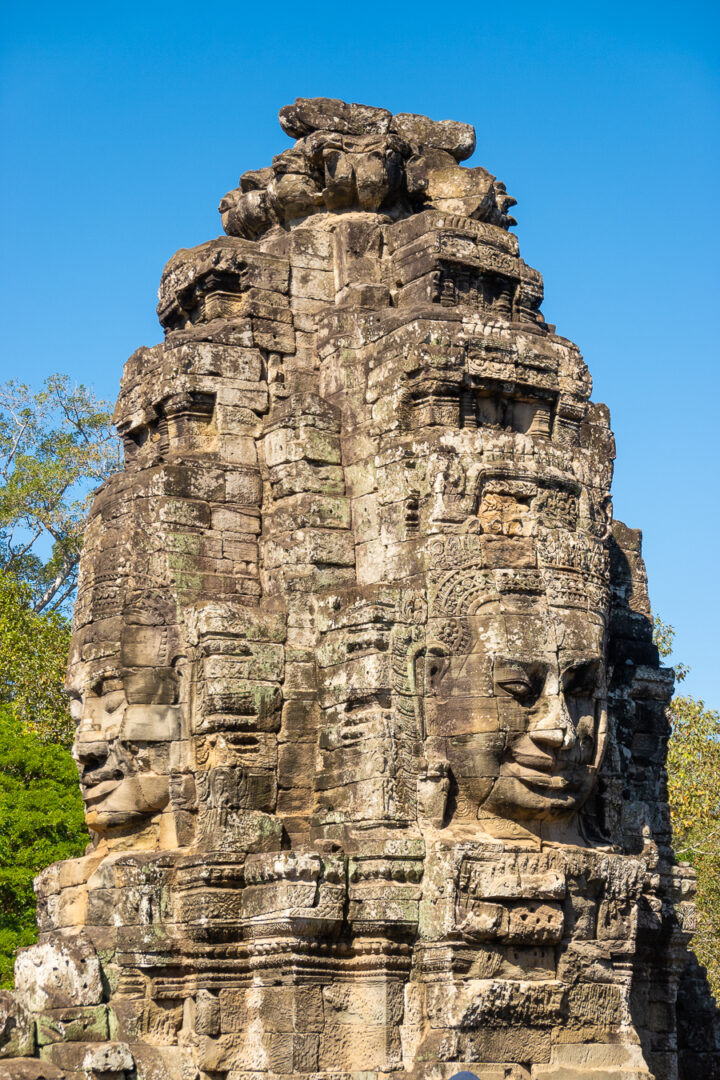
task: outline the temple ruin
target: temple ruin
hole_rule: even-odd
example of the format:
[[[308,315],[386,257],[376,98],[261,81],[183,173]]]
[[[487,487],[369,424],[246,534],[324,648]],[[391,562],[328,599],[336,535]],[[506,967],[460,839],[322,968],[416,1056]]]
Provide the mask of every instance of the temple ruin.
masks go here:
[[[506,187],[483,168],[461,165],[476,148],[472,126],[320,98],[283,107],[279,123],[295,144],[241,181],[219,204],[225,236],[174,255],[161,276],[158,311],[166,340],[135,352],[126,365],[115,416],[126,464],[97,494],[85,538],[68,681],[77,728],[75,750],[92,841],[84,857],[51,866],[37,878],[39,943],[18,954],[15,998],[4,997],[1,1077],[22,1080],[447,1080],[464,1070],[483,1080],[674,1080],[720,1067],[708,1046],[678,1034],[678,988],[691,954],[693,875],[672,858],[664,767],[673,672],[658,665],[638,532],[613,519],[610,492],[615,447],[606,406],[591,402],[591,378],[578,349],[542,318],[542,276],[521,260]]]

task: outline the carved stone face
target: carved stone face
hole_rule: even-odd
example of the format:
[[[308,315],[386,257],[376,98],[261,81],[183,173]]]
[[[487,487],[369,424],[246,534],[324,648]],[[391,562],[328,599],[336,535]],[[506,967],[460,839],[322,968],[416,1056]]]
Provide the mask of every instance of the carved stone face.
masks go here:
[[[97,833],[105,833],[140,823],[161,811],[168,804],[170,743],[178,736],[179,722],[173,683],[162,670],[156,673],[147,668],[139,687],[137,673],[111,671],[76,693],[71,702],[71,710],[78,721],[73,754],[78,765],[88,827]]]
[[[433,757],[446,757],[457,784],[457,816],[475,817],[481,810],[507,819],[567,820],[579,810],[592,790],[603,747],[605,733],[603,627],[578,611],[550,613],[480,614],[447,620],[431,620],[429,630],[435,628],[439,642],[452,640],[452,645],[437,644],[425,659],[425,711],[428,748]]]

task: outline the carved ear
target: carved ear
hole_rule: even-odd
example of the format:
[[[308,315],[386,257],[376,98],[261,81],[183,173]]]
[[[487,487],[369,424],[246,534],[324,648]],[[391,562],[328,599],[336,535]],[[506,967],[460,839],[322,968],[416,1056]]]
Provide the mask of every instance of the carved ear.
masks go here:
[[[437,695],[442,681],[448,670],[450,661],[449,654],[444,646],[429,645],[426,651],[425,660],[424,683],[426,694]]]
[[[429,696],[435,696],[449,665],[449,654],[446,646],[438,642],[430,642],[412,649],[408,656],[408,679],[413,700],[420,739],[426,738],[424,699]]]
[[[449,667],[449,653],[447,648],[444,644],[437,642],[431,642],[419,647],[410,654],[408,670],[411,690],[414,694],[431,695],[437,694],[440,685]]]

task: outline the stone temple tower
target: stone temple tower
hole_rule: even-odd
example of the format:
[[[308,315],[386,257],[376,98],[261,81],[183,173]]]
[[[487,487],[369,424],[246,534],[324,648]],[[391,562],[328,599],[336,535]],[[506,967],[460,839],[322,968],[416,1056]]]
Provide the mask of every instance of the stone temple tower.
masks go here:
[[[610,493],[614,446],[607,407],[590,401],[591,379],[577,347],[542,319],[542,276],[520,259],[506,188],[483,168],[460,165],[476,147],[472,126],[326,99],[298,100],[280,111],[281,127],[296,141],[267,167],[246,173],[220,204],[224,236],[173,256],[162,275],[158,311],[166,340],[135,352],[126,366],[115,419],[125,445],[125,467],[99,490],[86,534],[68,683],[78,725],[75,749],[92,841],[85,857],[50,866],[37,880],[40,943],[18,955],[16,998],[4,1001],[6,1042],[0,1076],[35,1080],[290,1080],[449,1079],[464,1069],[482,1080],[675,1080],[679,1070],[720,1068],[710,1035],[678,1050],[678,989],[689,959],[693,880],[670,853],[664,767],[672,673],[658,666],[638,533],[613,520]]]

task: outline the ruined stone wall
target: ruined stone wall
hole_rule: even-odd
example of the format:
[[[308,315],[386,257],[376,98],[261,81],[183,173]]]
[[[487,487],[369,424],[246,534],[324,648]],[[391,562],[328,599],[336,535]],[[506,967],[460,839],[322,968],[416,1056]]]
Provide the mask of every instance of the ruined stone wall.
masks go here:
[[[671,858],[664,770],[672,673],[658,665],[638,533],[613,520],[610,493],[614,447],[607,407],[590,402],[591,378],[577,348],[541,317],[542,278],[521,260],[506,188],[484,169],[461,166],[476,144],[471,126],[324,99],[300,100],[280,112],[282,128],[297,141],[267,168],[245,174],[220,205],[226,236],[174,255],[162,275],[158,312],[166,340],[134,354],[126,366],[115,419],[125,445],[125,468],[98,493],[85,540],[68,683],[78,724],[76,752],[93,844],[84,858],[52,866],[38,878],[40,944],[21,953],[6,1071],[29,1080],[128,1075],[147,1080],[278,1080],[282,1077],[449,1077],[466,1068],[483,1080],[534,1078],[673,1080],[678,1076],[676,1000],[692,924],[692,876]],[[704,1068],[720,1068],[710,1041],[688,1050]]]

